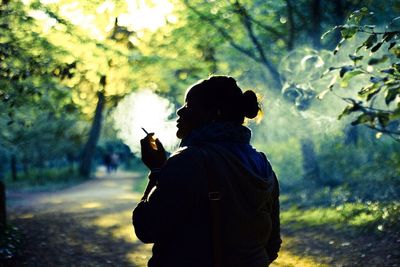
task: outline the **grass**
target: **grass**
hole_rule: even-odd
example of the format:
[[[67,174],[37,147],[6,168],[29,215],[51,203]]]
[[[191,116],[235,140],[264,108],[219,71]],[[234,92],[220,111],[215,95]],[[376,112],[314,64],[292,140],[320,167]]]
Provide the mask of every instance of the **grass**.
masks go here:
[[[281,212],[281,220],[282,224],[290,225],[292,228],[297,229],[305,227],[321,226],[325,226],[339,230],[354,230],[358,232],[361,231],[390,232],[394,230],[398,230],[398,220],[400,217],[400,201],[388,201],[386,202],[364,202],[344,203],[338,206],[316,207],[300,208],[294,205],[292,207],[285,209]]]
[[[13,181],[10,174],[6,175],[5,180],[5,184],[8,189],[26,191],[52,191],[60,189],[76,184],[85,180],[85,178],[79,175],[77,171],[69,168],[45,168],[41,169],[33,169],[26,173],[18,173],[17,181]]]
[[[148,181],[148,175],[149,169],[139,160],[132,160],[125,164],[124,169],[128,171],[133,171],[142,173],[141,174],[141,178],[136,179],[134,184],[133,187],[133,192],[139,193],[143,193],[145,191]]]
[[[133,191],[137,193],[143,193],[145,190],[148,183],[148,179],[146,175],[144,173],[143,178],[136,179],[133,187]]]

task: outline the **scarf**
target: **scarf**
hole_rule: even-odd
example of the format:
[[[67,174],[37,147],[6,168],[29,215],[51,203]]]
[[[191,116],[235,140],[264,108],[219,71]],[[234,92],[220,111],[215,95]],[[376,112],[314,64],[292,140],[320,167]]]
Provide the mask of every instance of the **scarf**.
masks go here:
[[[249,144],[251,137],[251,130],[247,127],[233,123],[229,122],[217,123],[211,123],[203,126],[197,129],[192,130],[187,137],[183,138],[181,142],[180,147],[195,145],[201,143],[214,143],[229,142]]]

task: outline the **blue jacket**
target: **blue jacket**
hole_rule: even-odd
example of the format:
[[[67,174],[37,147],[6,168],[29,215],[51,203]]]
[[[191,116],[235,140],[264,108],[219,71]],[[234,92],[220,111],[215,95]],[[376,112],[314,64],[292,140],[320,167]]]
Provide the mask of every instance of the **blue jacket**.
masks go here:
[[[160,172],[151,174],[149,186],[153,189],[152,193],[140,202],[133,212],[132,218],[136,234],[140,240],[146,243],[154,243],[153,250],[153,255],[148,264],[151,267],[178,267],[182,266],[203,267],[213,266],[213,244],[211,230],[212,219],[210,213],[208,194],[208,179],[216,179],[221,190],[221,228],[220,232],[223,247],[221,254],[224,267],[265,267],[276,258],[281,245],[279,217],[279,189],[276,177],[268,161],[263,154],[258,152],[250,146],[248,142],[238,142],[227,139],[219,140],[208,138],[207,142],[203,140],[193,141],[178,151],[169,158]]]

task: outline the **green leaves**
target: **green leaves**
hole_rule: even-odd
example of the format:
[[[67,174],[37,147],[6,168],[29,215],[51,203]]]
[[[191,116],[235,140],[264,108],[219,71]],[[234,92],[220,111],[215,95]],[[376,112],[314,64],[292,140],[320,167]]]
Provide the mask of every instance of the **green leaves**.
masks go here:
[[[378,40],[378,38],[377,34],[373,33],[372,33],[363,44],[363,47],[364,45],[366,49],[370,49]]]
[[[380,127],[384,128],[389,125],[390,119],[390,113],[386,112],[366,112],[361,114],[355,119],[355,120],[351,122],[351,125],[355,126],[356,125],[363,124],[367,124],[373,127],[375,127],[378,122]]]
[[[354,69],[356,70],[348,71],[343,75],[343,76],[340,82],[340,86],[343,87],[347,87],[350,80],[354,77],[361,74],[365,74],[363,73],[365,72],[359,69]]]
[[[322,34],[321,39],[321,40],[325,38],[326,36],[334,31],[340,27],[338,26],[336,26],[330,29],[324,33]]]
[[[376,83],[377,84],[372,84],[361,89],[358,93],[359,96],[368,100],[366,101],[370,101],[374,95],[375,96],[381,90],[382,86],[378,86],[380,85]]]
[[[368,37],[355,50],[354,54],[348,55],[354,65],[346,65],[339,67],[331,66],[324,74],[324,75],[333,70],[339,69],[340,87],[347,88],[350,82],[354,77],[359,76],[357,82],[363,84],[361,89],[357,89],[357,96],[362,102],[352,98],[341,98],[350,103],[339,116],[339,119],[355,112],[359,113],[351,125],[365,124],[381,133],[388,133],[400,137],[400,133],[396,127],[390,127],[400,123],[400,63],[398,60],[400,57],[400,49],[399,43],[400,30],[392,31],[380,32],[376,30],[374,25],[359,25],[361,19],[368,14],[367,9],[362,9],[355,12],[350,16],[345,25],[335,27],[340,29],[343,38],[332,53],[337,54],[337,53],[345,41],[359,34],[363,35],[368,34]],[[370,51],[368,56],[356,54],[363,48]],[[323,92],[322,96],[334,88],[334,84],[338,83],[334,80],[335,83],[330,85],[328,90]],[[379,56],[371,56],[380,51]],[[387,50],[381,49],[387,45]]]
[[[359,61],[363,59],[365,57],[361,56],[353,55],[349,55],[349,57],[353,62],[354,60],[355,65],[357,62],[358,61]]]
[[[373,58],[369,59],[368,64],[369,65],[375,65],[383,63],[388,60],[388,56],[386,55],[383,56],[379,58]]]
[[[356,53],[359,52],[360,49],[364,47],[366,48],[364,49],[369,49],[378,41],[378,37],[377,34],[373,33],[371,34],[370,34],[368,38],[363,42],[361,46],[360,46],[356,49]]]
[[[351,125],[355,126],[355,125],[367,123],[373,123],[373,122],[375,118],[375,117],[370,114],[366,113],[362,113],[364,114],[359,115],[356,120],[355,119],[352,123],[351,121]]]
[[[387,81],[389,79],[386,77],[370,77],[370,82],[376,84],[378,83]]]
[[[353,112],[359,111],[361,108],[361,106],[357,103],[354,101],[352,101],[353,103],[345,108],[342,112],[338,117],[339,120],[344,116],[351,114]]]
[[[341,40],[337,45],[333,52],[334,55],[336,55],[345,41],[347,39],[343,38]]]
[[[392,75],[395,73],[395,69],[394,68],[390,68],[388,69],[384,69],[379,72],[384,73]]]
[[[373,52],[373,53],[379,50],[382,45],[384,42],[382,41],[378,43],[373,47],[372,46],[371,52]]]
[[[354,24],[359,24],[364,17],[369,14],[371,14],[368,9],[367,7],[363,7],[360,9],[355,11],[349,16],[348,21],[351,22],[356,23]]]
[[[396,42],[391,42],[389,46],[388,45],[388,50],[392,49],[396,44]]]
[[[349,65],[347,66],[345,66],[341,67],[339,74],[341,78],[348,72],[353,70],[354,68],[353,66]]]
[[[384,128],[389,125],[390,119],[390,114],[386,112],[378,112],[376,118],[377,116],[378,121],[383,128]]]
[[[344,39],[349,39],[353,37],[358,31],[359,27],[356,25],[349,25],[345,24],[347,25],[343,25],[340,29],[341,34]]]
[[[400,95],[400,85],[396,86],[398,87],[391,88],[387,90],[385,97],[385,102],[388,106],[394,99],[395,101],[396,97]]]

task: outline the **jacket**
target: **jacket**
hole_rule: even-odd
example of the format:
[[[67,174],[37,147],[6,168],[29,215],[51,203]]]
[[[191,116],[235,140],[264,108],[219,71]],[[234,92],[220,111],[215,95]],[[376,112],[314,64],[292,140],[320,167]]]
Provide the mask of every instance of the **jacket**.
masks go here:
[[[212,219],[210,213],[208,194],[208,178],[216,179],[218,185],[221,189],[221,229],[220,233],[222,242],[221,258],[223,267],[265,267],[276,258],[281,244],[279,216],[279,188],[277,179],[268,161],[264,155],[256,151],[249,145],[227,142],[205,142],[201,141],[184,147],[170,157],[160,172],[150,174],[149,186],[152,190],[151,194],[140,202],[133,211],[132,220],[136,234],[140,240],[146,243],[154,243],[153,250],[153,255],[148,264],[151,267],[187,266],[200,267],[213,266],[213,243],[211,231]]]

